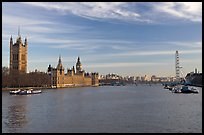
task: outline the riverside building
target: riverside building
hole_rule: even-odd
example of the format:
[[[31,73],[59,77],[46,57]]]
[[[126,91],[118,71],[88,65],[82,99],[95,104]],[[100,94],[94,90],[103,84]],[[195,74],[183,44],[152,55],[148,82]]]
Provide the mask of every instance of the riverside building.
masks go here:
[[[60,56],[59,59],[58,64],[56,68],[53,68],[50,64],[48,68],[48,73],[50,74],[51,82],[51,86],[57,88],[63,87],[78,86],[98,86],[99,84],[99,82],[98,77],[99,77],[98,73],[87,73],[82,69],[82,65],[80,61],[80,58],[78,57],[76,65],[76,72],[74,65],[71,69],[67,69],[67,73],[65,73],[65,70],[62,64],[62,61]]]
[[[9,70],[10,68],[10,73],[12,73],[12,71],[16,71],[22,73],[27,73],[27,58],[28,42],[26,37],[24,43],[23,42],[21,38],[20,31],[20,29],[18,29],[18,36],[15,43],[13,43],[13,39],[11,35],[10,42],[10,65]]]

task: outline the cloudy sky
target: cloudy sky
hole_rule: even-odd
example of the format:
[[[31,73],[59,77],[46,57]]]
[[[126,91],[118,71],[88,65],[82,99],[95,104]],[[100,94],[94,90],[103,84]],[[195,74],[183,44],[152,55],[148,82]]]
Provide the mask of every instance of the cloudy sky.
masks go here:
[[[66,2],[52,2],[44,3],[34,2],[22,3],[2,2],[2,66],[9,66],[9,40],[12,34],[15,42],[18,32],[18,26],[20,26],[20,32],[23,39],[28,38],[29,47],[28,48],[28,71],[33,71],[37,69],[41,71],[46,71],[49,64],[56,68],[59,56],[61,55],[64,68],[71,68],[76,62],[78,56],[80,56],[84,71],[90,72],[97,72],[104,75],[110,73],[116,73],[125,76],[129,75],[132,76],[152,75],[161,76],[175,76],[175,51],[179,50],[180,65],[184,74],[192,71],[196,68],[202,73],[202,2],[189,2],[185,3],[179,2],[127,2]]]

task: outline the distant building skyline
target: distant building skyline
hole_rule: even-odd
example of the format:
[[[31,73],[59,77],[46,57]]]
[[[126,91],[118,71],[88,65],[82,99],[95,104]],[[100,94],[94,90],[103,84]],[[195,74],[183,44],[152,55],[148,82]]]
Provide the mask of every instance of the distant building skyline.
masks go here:
[[[179,54],[179,64],[182,68],[184,75],[192,71],[196,68],[199,72],[202,72],[202,2],[150,2],[100,2],[67,2],[69,3],[57,2],[54,3],[50,2],[2,2],[2,66],[9,67],[9,40],[11,36],[16,39],[18,35],[18,26],[20,26],[22,36],[28,39],[29,48],[28,49],[28,60],[27,71],[34,71],[35,69],[46,72],[48,65],[55,65],[60,54],[66,67],[71,67],[74,65],[73,60],[80,56],[83,62],[83,68],[87,71],[94,72],[98,72],[103,75],[110,73],[115,73],[124,76],[141,76],[145,75],[168,76],[175,76],[175,51],[178,50]]]

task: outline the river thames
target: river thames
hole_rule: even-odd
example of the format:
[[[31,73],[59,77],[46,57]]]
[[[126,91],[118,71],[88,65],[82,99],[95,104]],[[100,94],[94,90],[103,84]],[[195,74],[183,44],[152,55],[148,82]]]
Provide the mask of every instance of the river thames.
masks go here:
[[[29,95],[10,95],[8,91],[2,91],[2,132],[5,133],[80,133],[78,132],[85,133],[202,133],[202,88],[198,86],[199,94],[177,94],[165,89],[159,84],[155,85],[121,86],[111,86],[89,87],[75,88],[49,89],[43,90],[41,94]]]

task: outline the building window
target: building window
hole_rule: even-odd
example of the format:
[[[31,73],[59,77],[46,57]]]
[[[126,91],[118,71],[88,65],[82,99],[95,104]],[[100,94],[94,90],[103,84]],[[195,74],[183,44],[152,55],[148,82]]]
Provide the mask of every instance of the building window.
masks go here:
[[[18,60],[18,54],[13,54],[13,60]]]
[[[20,59],[25,60],[25,54],[22,54],[21,56],[22,58]]]
[[[15,60],[15,54],[13,54],[13,60]]]

